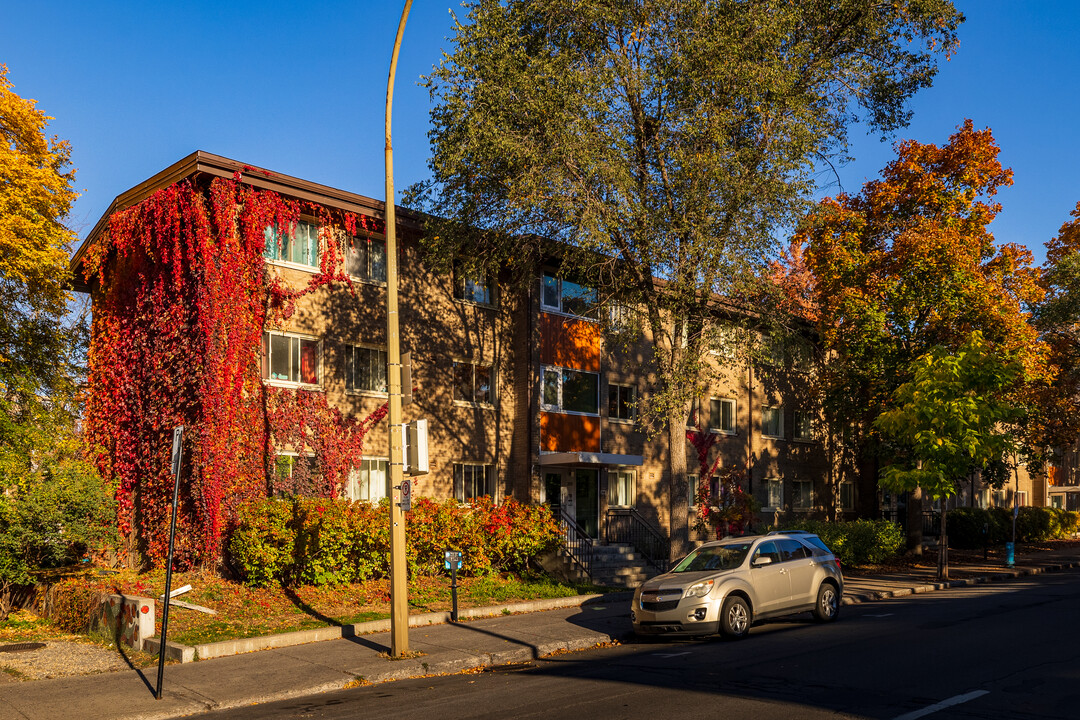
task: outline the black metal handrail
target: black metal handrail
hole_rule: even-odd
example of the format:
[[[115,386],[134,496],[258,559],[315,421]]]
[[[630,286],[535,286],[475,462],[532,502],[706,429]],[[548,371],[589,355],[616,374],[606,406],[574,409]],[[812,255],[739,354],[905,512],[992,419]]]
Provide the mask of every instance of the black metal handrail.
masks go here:
[[[629,544],[660,572],[666,572],[670,563],[670,540],[644,519],[636,509],[630,508],[625,510],[609,509],[605,515],[604,532],[604,541],[610,543],[622,543]]]
[[[567,514],[564,509],[560,509],[560,527],[562,531],[562,546],[572,561],[576,564],[591,578],[591,572],[593,552],[593,540],[576,521],[573,517]]]

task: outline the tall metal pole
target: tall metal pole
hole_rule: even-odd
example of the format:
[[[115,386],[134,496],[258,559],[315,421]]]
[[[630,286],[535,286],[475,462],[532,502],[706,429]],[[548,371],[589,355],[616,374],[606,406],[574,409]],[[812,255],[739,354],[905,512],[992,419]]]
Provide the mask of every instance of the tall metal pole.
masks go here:
[[[397,292],[398,280],[395,201],[391,131],[393,90],[398,56],[412,0],[406,0],[398,27],[391,60],[387,87],[385,125],[385,226],[387,265],[387,346],[389,373],[390,484],[392,489],[390,566],[391,584],[391,656],[399,657],[408,652],[408,618],[404,514],[401,508],[401,487],[403,480],[401,366]]]

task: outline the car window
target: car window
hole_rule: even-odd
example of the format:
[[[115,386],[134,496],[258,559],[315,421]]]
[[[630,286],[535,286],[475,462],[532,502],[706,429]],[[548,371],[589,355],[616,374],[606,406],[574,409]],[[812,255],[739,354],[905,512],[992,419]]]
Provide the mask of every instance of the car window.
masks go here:
[[[806,547],[796,540],[790,539],[782,539],[777,541],[780,549],[782,561],[791,561],[801,559],[808,557],[809,553]]]
[[[760,557],[770,557],[773,563],[777,563],[780,562],[780,553],[775,542],[773,541],[767,541],[760,544],[753,554],[753,561]]]
[[[815,536],[802,536],[800,540],[824,552],[831,554],[831,551],[821,539]]]
[[[706,546],[696,549],[676,565],[672,572],[690,572],[713,571],[732,569],[740,566],[743,562],[752,543],[735,543],[716,546]]]

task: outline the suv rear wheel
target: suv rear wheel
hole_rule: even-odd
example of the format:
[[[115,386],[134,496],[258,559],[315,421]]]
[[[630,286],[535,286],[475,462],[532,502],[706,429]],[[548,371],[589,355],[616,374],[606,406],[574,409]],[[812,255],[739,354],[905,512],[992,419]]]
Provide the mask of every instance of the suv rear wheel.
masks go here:
[[[840,604],[840,598],[836,587],[830,582],[823,582],[819,587],[817,598],[813,612],[816,619],[821,622],[830,622],[835,620],[838,616]]]

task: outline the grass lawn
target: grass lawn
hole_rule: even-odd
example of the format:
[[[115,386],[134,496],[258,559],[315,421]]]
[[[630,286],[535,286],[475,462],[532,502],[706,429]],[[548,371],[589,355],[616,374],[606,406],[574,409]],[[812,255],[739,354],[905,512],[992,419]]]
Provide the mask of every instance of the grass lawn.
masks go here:
[[[190,583],[192,590],[174,599],[214,609],[218,614],[211,615],[175,606],[170,609],[168,640],[187,645],[288,632],[388,618],[390,614],[389,579],[333,587],[269,588],[252,588],[204,572],[174,573],[171,586],[174,590]],[[546,598],[566,597],[604,591],[596,586],[563,584],[546,577],[489,576],[477,578],[458,578],[459,608],[466,608]],[[100,592],[151,597],[158,597],[164,593],[165,575],[163,571],[140,574],[129,572],[89,571],[82,581]],[[410,614],[451,610],[450,580],[443,577],[416,577],[408,583]],[[158,630],[160,635],[161,606],[159,602],[157,614]]]

